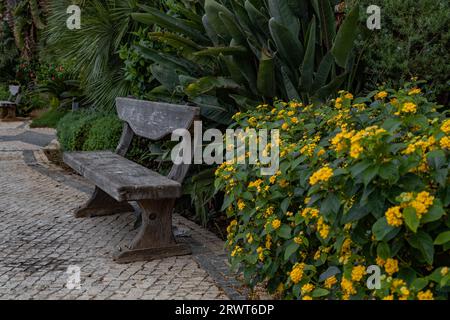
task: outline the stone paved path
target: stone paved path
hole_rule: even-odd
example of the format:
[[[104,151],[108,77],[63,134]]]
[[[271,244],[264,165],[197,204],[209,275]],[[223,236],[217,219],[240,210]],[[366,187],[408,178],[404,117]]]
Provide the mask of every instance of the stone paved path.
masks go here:
[[[53,129],[30,129],[25,122],[0,123],[0,299],[243,299],[238,282],[229,275],[223,248],[223,242],[211,233],[178,215],[174,215],[174,222],[183,241],[190,243],[193,249],[193,255],[132,264],[120,265],[113,262],[111,256],[117,246],[129,242],[137,231],[132,231],[133,213],[88,219],[75,219],[71,214],[73,209],[85,201],[92,186],[78,176],[70,174],[49,162],[42,149],[55,138]],[[80,267],[81,273],[81,289],[67,289],[68,266]]]

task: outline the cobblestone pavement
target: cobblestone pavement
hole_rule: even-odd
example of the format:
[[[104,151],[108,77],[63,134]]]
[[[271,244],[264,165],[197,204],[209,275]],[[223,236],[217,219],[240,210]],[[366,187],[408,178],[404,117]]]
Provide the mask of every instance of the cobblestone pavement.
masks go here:
[[[30,129],[26,122],[0,123],[0,299],[243,299],[238,282],[229,274],[223,250],[223,242],[211,233],[178,215],[174,215],[174,223],[182,240],[191,243],[194,255],[121,265],[112,262],[112,252],[120,245],[131,240],[136,232],[132,230],[134,219],[133,213],[86,219],[75,219],[71,211],[86,200],[93,187],[80,177],[66,172],[49,162],[42,149],[55,138],[53,129]],[[78,266],[81,271],[81,289],[67,289],[68,266]]]

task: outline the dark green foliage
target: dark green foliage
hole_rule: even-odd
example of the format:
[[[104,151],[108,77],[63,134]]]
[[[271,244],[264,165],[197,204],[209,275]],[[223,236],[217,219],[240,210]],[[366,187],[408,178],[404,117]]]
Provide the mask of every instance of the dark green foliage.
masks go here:
[[[117,145],[120,138],[122,127],[121,122],[115,114],[109,114],[92,111],[84,111],[70,112],[59,121],[57,128],[57,135],[63,151],[81,151],[104,150],[113,150]]]
[[[376,88],[377,84],[386,83],[390,86],[398,87],[413,76],[428,82],[427,93],[430,98],[437,96],[440,103],[449,104],[450,79],[450,2],[446,0],[361,0],[361,8],[365,9],[372,4],[379,5],[381,9],[381,30],[372,31],[366,30],[364,39],[358,43],[359,50],[364,50],[363,61],[366,66],[366,89],[371,90]],[[367,15],[362,15],[365,20]]]
[[[186,101],[200,106],[204,117],[221,124],[229,124],[233,113],[240,109],[252,108],[262,101],[269,102],[276,97],[284,99],[302,99],[306,101],[324,100],[335,93],[338,89],[351,87],[354,81],[353,44],[358,31],[358,9],[352,10],[345,19],[341,28],[337,30],[333,10],[334,1],[306,1],[302,4],[286,0],[250,1],[228,0],[220,1],[192,1],[188,4],[171,2],[166,4],[168,11],[164,13],[156,7],[140,5],[141,11],[132,14],[133,19],[147,26],[151,32],[140,36],[140,41],[132,45],[122,56],[126,61],[128,75],[131,80],[143,81],[136,74],[136,70],[145,68],[152,73],[151,85],[144,94],[147,99],[171,101]],[[159,48],[155,48],[155,43],[159,44]]]
[[[80,112],[71,112],[62,118],[58,124],[57,129],[57,136],[63,150],[66,151],[79,151],[83,149],[84,143],[88,137],[89,130],[92,126],[94,121],[99,118],[98,114],[91,112],[84,111]]]
[[[113,109],[114,99],[118,96],[126,96],[129,92],[129,83],[125,81],[123,70],[123,64],[119,58],[118,51],[123,44],[128,42],[133,37],[132,33],[136,24],[131,21],[129,14],[136,9],[137,1],[131,0],[83,1],[80,5],[82,13],[82,27],[78,30],[70,30],[65,27],[68,16],[66,12],[68,6],[73,4],[73,0],[54,0],[49,3],[50,13],[48,19],[48,28],[46,32],[47,45],[45,49],[45,54],[59,60],[73,62],[73,69],[79,76],[81,86],[87,97],[87,102],[103,109]]]
[[[58,124],[58,123],[67,113],[67,111],[63,109],[58,109],[54,108],[47,111],[37,118],[33,119],[32,124],[31,122],[30,127],[34,128],[39,127],[43,127],[56,128]]]
[[[120,119],[115,115],[106,115],[95,120],[90,129],[86,140],[83,145],[83,151],[108,150],[114,150],[117,146],[120,139],[121,134],[123,125]]]

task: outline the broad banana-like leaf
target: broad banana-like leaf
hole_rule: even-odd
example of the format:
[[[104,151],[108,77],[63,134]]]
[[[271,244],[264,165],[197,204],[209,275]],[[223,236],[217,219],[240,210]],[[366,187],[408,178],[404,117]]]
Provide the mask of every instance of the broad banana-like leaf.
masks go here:
[[[268,53],[266,49],[262,49],[261,56],[257,78],[257,87],[259,91],[263,96],[268,97],[274,97],[276,90],[275,67],[275,63],[274,58]]]
[[[331,48],[336,34],[336,29],[335,25],[336,25],[334,13],[329,0],[322,0],[318,2],[320,26],[321,26],[321,35],[322,43],[324,43],[328,52]]]
[[[300,29],[300,25],[299,20],[294,14],[290,7],[288,2],[285,0],[268,0],[269,12],[272,18],[276,20],[280,24],[286,28],[293,36],[293,37],[298,38]]]
[[[219,45],[219,37],[215,30],[213,28],[206,14],[202,16],[202,19],[203,25],[205,29],[207,35],[214,45]]]
[[[203,47],[198,45],[198,44],[191,40],[174,33],[170,32],[150,32],[149,35],[150,38],[165,42],[170,45],[177,48],[183,47],[184,48],[188,48],[194,51],[197,51],[202,49]]]
[[[179,80],[178,75],[174,69],[165,67],[165,66],[158,64],[154,63],[150,68],[153,76],[165,87],[170,91],[174,91],[177,85],[178,87],[179,84]]]
[[[315,64],[315,57],[316,35],[316,20],[314,15],[311,22],[309,27],[309,31],[307,45],[303,62],[301,70],[301,84],[303,92],[310,92],[312,86],[313,80],[313,75]]]
[[[295,86],[292,82],[289,76],[288,69],[287,71],[285,67],[281,67],[281,72],[285,89],[287,96],[289,100],[300,100],[300,96]]]
[[[211,26],[220,36],[225,37],[229,36],[231,38],[232,35],[230,35],[227,28],[219,17],[219,13],[226,15],[230,20],[234,19],[233,14],[224,6],[213,0],[205,0],[205,7],[206,15]]]
[[[303,59],[304,49],[301,43],[298,38],[293,36],[291,32],[286,28],[282,25],[277,22],[274,18],[271,18],[269,22],[269,26],[272,37],[276,45],[278,51],[284,61],[294,69],[298,69],[300,66]]]
[[[332,49],[332,53],[334,57],[336,62],[340,67],[345,68],[347,64],[348,59],[353,48],[358,32],[359,6],[355,6],[345,19],[343,23],[339,29],[335,39],[334,44]]]
[[[232,122],[232,117],[234,113],[231,107],[230,107],[224,103],[219,101],[217,97],[208,95],[203,95],[197,97],[193,99],[193,102],[200,107],[201,111],[201,115],[220,124],[228,125]]]
[[[234,94],[230,94],[229,96],[234,100],[239,107],[245,110],[250,110],[255,108],[259,103],[258,101],[251,99],[245,96]]]
[[[268,17],[267,17],[260,11],[248,0],[246,0],[245,3],[245,8],[250,19],[253,25],[254,25],[262,32],[268,37],[270,34],[267,22],[268,21]]]
[[[244,45],[247,43],[245,35],[241,30],[235,19],[230,18],[229,16],[221,12],[220,11],[219,16],[219,17],[223,24],[227,29],[229,34],[236,43]]]
[[[151,48],[144,47],[140,45],[134,45],[133,48],[140,53],[143,57],[152,61],[183,72],[188,73],[186,74],[199,73],[201,68],[195,64],[185,59],[179,58],[175,56],[162,53],[158,51]]]
[[[237,90],[241,87],[231,79],[223,77],[203,77],[192,83],[188,85],[185,89],[186,94],[193,97],[205,94],[213,90],[218,89],[232,89]]]
[[[313,93],[319,89],[325,85],[329,75],[332,67],[334,63],[334,59],[330,51],[323,58],[319,65],[319,66],[315,75],[315,77],[312,89]]]
[[[193,54],[196,56],[217,56],[221,54],[224,55],[231,55],[242,54],[247,52],[246,48],[242,46],[235,46],[231,47],[210,47],[199,51]]]
[[[187,35],[187,36],[196,41],[204,43],[209,40],[200,32],[196,29],[190,26],[185,23],[180,19],[172,17],[156,9],[146,6],[142,6],[147,13],[132,13],[131,16],[133,19],[139,22],[150,25],[156,24],[171,31],[176,32]]]

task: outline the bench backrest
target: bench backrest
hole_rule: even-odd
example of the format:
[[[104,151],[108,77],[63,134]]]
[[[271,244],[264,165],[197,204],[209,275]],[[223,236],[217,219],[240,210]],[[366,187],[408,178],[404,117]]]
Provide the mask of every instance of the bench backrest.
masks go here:
[[[124,126],[121,139],[116,150],[116,152],[124,157],[131,144],[134,135],[157,141],[169,135],[176,129],[190,129],[195,119],[199,118],[200,114],[200,109],[195,107],[148,101],[120,97],[116,99],[116,107],[119,118],[124,121]],[[181,165],[174,165],[169,173],[168,178],[182,182],[190,166],[183,164]]]
[[[11,85],[10,84],[9,89],[10,94],[9,101],[13,101],[14,97],[16,97],[15,98],[14,102],[19,105],[21,97],[19,94],[20,88],[20,86],[15,85]]]

